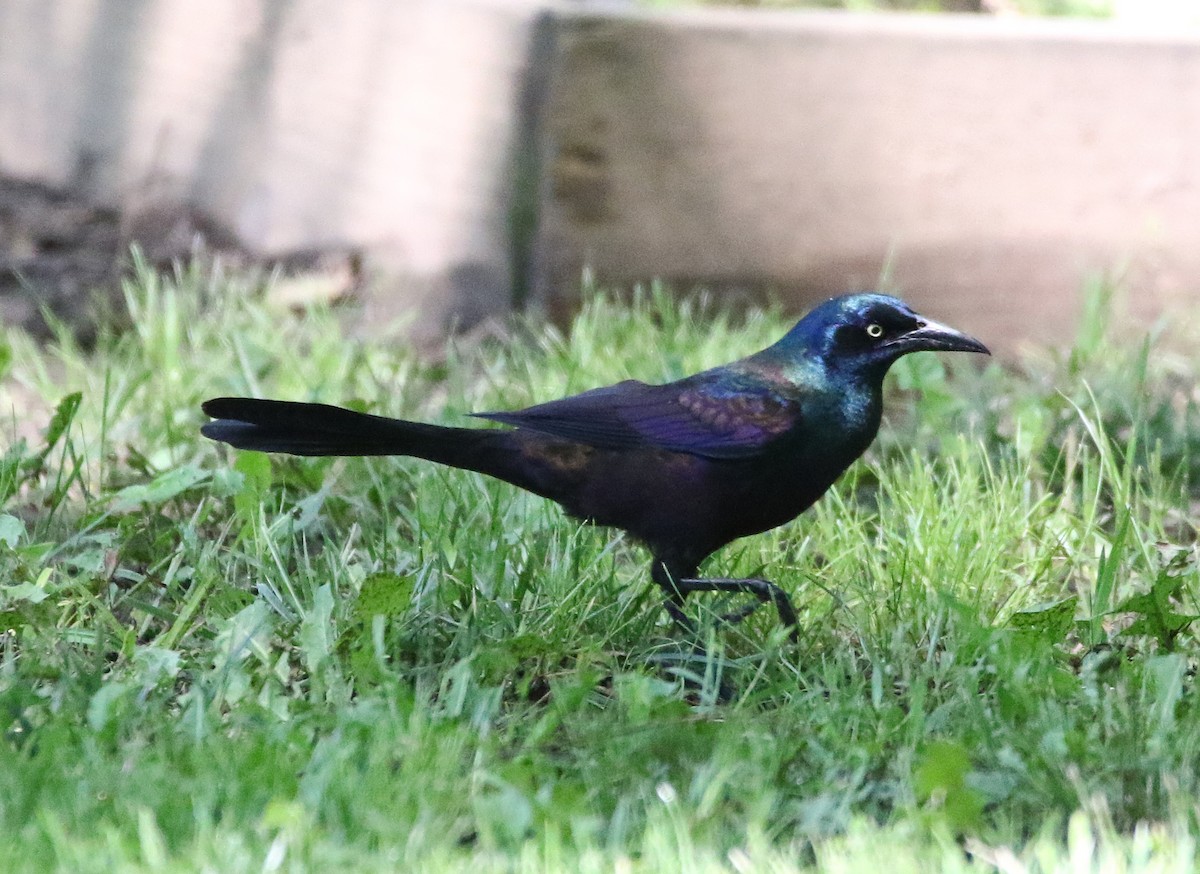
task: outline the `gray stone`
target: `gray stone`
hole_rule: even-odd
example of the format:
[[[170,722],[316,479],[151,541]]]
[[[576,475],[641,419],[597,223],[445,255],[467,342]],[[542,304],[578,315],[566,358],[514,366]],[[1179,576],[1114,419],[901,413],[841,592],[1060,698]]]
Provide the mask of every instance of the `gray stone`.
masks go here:
[[[1194,35],[1133,32],[1108,23],[963,16],[898,16],[693,10],[668,14],[583,10],[565,15],[548,130],[557,148],[543,224],[540,296],[554,309],[568,309],[585,267],[602,281],[625,283],[659,276],[683,288],[698,285],[774,293],[798,307],[818,297],[881,284],[983,336],[1061,340],[1071,327],[1084,277],[1119,270],[1137,292],[1134,307],[1145,314],[1200,288],[1200,81],[1200,40]]]
[[[540,0],[204,0],[0,0],[0,175],[64,191],[90,205],[133,218],[166,209],[185,210],[259,259],[328,250],[360,252],[379,288],[366,320],[374,327],[415,311],[421,314],[419,329],[439,336],[451,322],[461,324],[511,307],[513,286],[510,217],[522,131],[517,110],[523,95]]]
[[[449,326],[468,327],[531,299],[564,316],[576,305],[583,272],[621,284],[661,277],[678,287],[781,297],[799,309],[819,296],[880,284],[1003,346],[1026,338],[1061,340],[1071,327],[1084,277],[1119,270],[1135,293],[1134,310],[1147,315],[1200,290],[1200,44],[1194,28],[1159,34],[1105,23],[966,16],[902,16],[703,9],[645,12],[633,5],[497,0],[0,0],[0,179],[10,180],[0,199],[0,312],[23,323],[49,302],[69,310],[87,287],[110,282],[129,242],[139,240],[156,262],[187,253],[198,236],[253,259],[300,259],[332,266],[334,294],[348,272],[367,279],[366,330],[406,321],[417,338],[439,341]]]

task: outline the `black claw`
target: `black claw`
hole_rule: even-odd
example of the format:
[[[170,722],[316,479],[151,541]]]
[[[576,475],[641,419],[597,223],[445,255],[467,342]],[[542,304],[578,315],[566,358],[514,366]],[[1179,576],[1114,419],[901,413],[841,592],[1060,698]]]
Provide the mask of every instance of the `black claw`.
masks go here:
[[[799,639],[796,613],[787,593],[776,584],[760,578],[717,578],[713,579],[693,578],[670,580],[669,595],[665,604],[667,611],[677,623],[689,630],[694,630],[694,625],[682,611],[681,603],[688,594],[695,592],[745,593],[754,596],[759,602],[723,615],[722,620],[735,624],[743,620],[762,604],[772,603],[776,609],[781,623],[789,629],[789,638],[792,643],[797,643]]]
[[[689,618],[683,610],[679,600],[672,596],[664,600],[664,608],[673,621],[687,634],[691,634],[695,633],[696,629],[695,623]]]
[[[759,601],[754,601],[742,607],[724,614],[719,617],[722,623],[733,625],[739,624],[759,609],[762,605]]]

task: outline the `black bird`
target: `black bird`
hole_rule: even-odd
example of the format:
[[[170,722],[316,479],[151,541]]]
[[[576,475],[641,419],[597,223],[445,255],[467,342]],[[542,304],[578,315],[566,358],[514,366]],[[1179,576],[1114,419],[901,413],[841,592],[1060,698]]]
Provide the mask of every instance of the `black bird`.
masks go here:
[[[749,357],[661,386],[631,380],[516,411],[473,414],[507,425],[512,429],[467,429],[385,418],[322,404],[222,397],[204,402],[203,411],[216,420],[203,425],[202,434],[238,448],[306,456],[405,455],[488,474],[559,503],[571,517],[624,530],[648,547],[653,559],[651,576],[666,594],[665,608],[679,624],[689,625],[682,608],[687,594],[702,591],[745,592],[773,605],[795,637],[796,615],[787,594],[775,584],[762,579],[696,578],[698,566],[708,555],[735,539],[787,523],[814,503],[871,443],[881,422],[883,378],[892,363],[905,354],[925,350],[989,352],[980,341],[916,314],[901,299],[866,292],[832,299],[812,310],[774,345]]]

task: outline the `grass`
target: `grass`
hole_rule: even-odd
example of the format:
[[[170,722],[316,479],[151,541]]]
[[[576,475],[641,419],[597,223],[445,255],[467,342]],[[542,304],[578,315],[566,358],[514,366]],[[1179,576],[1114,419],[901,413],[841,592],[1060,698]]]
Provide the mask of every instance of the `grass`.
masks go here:
[[[0,854],[6,871],[290,870],[553,871],[1191,871],[1196,863],[1199,724],[1194,684],[1198,571],[1191,508],[1200,487],[1194,363],[1161,342],[1116,341],[1106,325],[1113,306],[1099,289],[1075,345],[1029,356],[1018,366],[916,355],[894,369],[884,430],[868,455],[800,522],[732,545],[709,562],[712,573],[764,574],[790,589],[801,613],[802,644],[791,649],[765,609],[738,629],[705,626],[711,655],[687,682],[654,666],[678,649],[646,579],[646,555],[611,532],[578,527],[544,502],[478,476],[398,459],[305,460],[230,453],[198,437],[200,400],[229,392],[353,403],[368,409],[457,423],[465,410],[514,406],[629,377],[663,381],[744,354],[774,340],[789,324],[777,310],[734,314],[696,298],[594,296],[567,333],[534,322],[431,362],[394,345],[350,341],[330,311],[275,311],[238,277],[192,273],[164,279],[143,272],[126,288],[134,329],[84,353],[65,335],[45,348],[10,330],[0,345],[7,450],[0,462]],[[735,701],[716,703],[721,677],[737,688]]]

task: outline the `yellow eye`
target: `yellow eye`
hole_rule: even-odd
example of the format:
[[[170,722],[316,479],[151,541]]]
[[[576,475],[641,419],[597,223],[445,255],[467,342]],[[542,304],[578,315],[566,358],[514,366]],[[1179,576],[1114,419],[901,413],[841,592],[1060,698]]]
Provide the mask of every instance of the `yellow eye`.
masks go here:
[[[879,323],[872,323],[867,326],[866,331],[871,338],[878,339],[884,334],[884,329]]]

